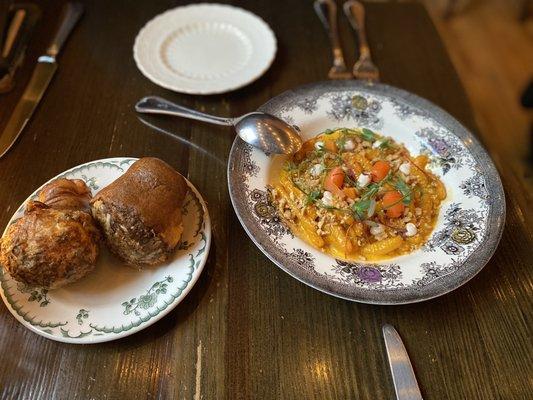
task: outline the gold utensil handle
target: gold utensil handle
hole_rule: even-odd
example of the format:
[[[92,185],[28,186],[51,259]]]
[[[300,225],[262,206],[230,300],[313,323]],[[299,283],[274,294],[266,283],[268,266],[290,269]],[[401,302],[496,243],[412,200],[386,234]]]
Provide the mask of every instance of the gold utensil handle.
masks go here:
[[[10,23],[7,33],[6,38],[2,52],[2,58],[8,58],[17,37],[21,28],[23,23],[26,16],[26,11],[23,9],[18,9],[15,13]]]
[[[59,52],[66,40],[69,35],[81,16],[83,12],[83,5],[78,2],[68,2],[64,7],[63,13],[59,27],[55,36],[48,48],[46,54],[51,57],[55,58]]]
[[[316,0],[314,3],[314,9],[328,34],[331,44],[334,62],[334,65],[345,65],[342,49],[339,36],[337,20],[337,6],[334,0]]]
[[[354,0],[350,0],[345,2],[343,7],[346,15],[352,27],[356,32],[358,37],[359,45],[360,56],[370,56],[370,51],[366,37],[365,16],[365,10],[363,5],[358,1]]]

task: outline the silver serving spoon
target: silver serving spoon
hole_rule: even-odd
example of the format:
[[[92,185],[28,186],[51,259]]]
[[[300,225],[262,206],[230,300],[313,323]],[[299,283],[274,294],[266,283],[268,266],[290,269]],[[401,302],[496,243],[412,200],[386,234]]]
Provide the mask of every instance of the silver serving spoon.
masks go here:
[[[162,114],[177,116],[188,118],[219,125],[234,126],[236,131],[241,139],[253,146],[258,148],[269,154],[291,154],[296,152],[302,147],[302,140],[296,129],[280,119],[267,113],[259,112],[252,112],[236,118],[227,118],[214,116],[207,114],[178,105],[159,97],[153,96],[149,96],[141,99],[135,106],[136,111],[141,113]]]

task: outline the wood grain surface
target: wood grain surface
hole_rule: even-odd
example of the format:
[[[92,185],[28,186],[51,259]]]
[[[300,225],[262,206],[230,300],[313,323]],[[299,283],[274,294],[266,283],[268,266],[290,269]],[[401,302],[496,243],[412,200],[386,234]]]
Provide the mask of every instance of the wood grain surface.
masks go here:
[[[249,240],[231,208],[226,185],[226,160],[234,136],[230,130],[182,120],[147,117],[174,133],[175,137],[156,132],[139,121],[132,106],[143,95],[154,94],[219,115],[238,115],[254,109],[274,96],[297,85],[324,79],[330,66],[328,41],[309,1],[285,0],[232,1],[264,18],[276,33],[279,50],[273,65],[261,79],[241,90],[217,96],[190,96],[173,93],[152,84],[137,70],[132,57],[133,39],[143,24],[155,15],[185,2],[167,1],[86,0],[86,13],[59,57],[59,69],[42,102],[17,144],[0,162],[0,224],[3,228],[19,204],[41,183],[68,168],[95,159],[119,156],[156,156],[170,163],[194,183],[207,201],[212,220],[214,239],[205,272],[185,300],[169,315],[142,332],[114,342],[95,345],[68,345],[41,338],[18,323],[2,303],[0,307],[0,399],[392,399],[394,395],[381,335],[381,324],[391,323],[400,331],[410,355],[425,399],[525,399],[533,393],[531,328],[533,239],[524,214],[532,211],[518,205],[514,192],[522,187],[506,169],[507,160],[496,142],[481,136],[500,171],[507,194],[507,223],[499,249],[485,268],[470,283],[443,297],[423,303],[398,307],[361,305],[328,296],[298,282],[272,264]],[[457,75],[424,8],[418,4],[368,4],[368,39],[384,82],[414,92],[438,104],[475,131],[472,113]],[[17,76],[17,90],[0,98],[0,128],[5,124],[30,75],[36,56],[44,51],[57,22],[61,1],[40,1],[44,14],[29,48],[27,60]],[[345,19],[341,20],[342,35],[350,65],[355,59],[355,43]]]

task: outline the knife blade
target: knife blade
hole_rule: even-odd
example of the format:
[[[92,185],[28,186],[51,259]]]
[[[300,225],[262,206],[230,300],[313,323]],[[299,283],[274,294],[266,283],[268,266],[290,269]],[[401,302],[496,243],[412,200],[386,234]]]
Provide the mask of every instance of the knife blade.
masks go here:
[[[401,338],[395,328],[388,324],[384,324],[382,329],[387,355],[392,376],[397,400],[423,400],[410,359]]]
[[[66,3],[59,27],[55,36],[47,50],[45,55],[40,56],[31,78],[0,137],[0,158],[4,156],[14,144],[33,114],[51,81],[57,69],[57,65],[56,58],[62,46],[82,14],[83,10],[82,3]]]

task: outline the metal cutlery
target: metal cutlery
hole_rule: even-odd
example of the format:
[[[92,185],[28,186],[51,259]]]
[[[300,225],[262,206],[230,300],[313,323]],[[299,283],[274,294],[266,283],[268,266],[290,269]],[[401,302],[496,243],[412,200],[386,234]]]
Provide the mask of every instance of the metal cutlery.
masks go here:
[[[27,11],[22,8],[16,10],[9,22],[9,25],[5,33],[5,40],[3,40],[0,50],[0,93],[5,93],[9,91],[13,88],[13,81],[10,69],[11,69],[10,56],[13,52],[17,39],[19,36],[26,18],[27,18]]]
[[[329,37],[331,45],[333,60],[333,64],[328,74],[328,79],[351,79],[352,77],[346,66],[340,41],[337,22],[337,6],[334,0],[316,0],[314,3],[314,8],[326,31]]]
[[[382,329],[387,355],[392,376],[397,400],[423,400],[409,357],[401,338],[395,328],[388,324],[384,324]]]
[[[22,63],[27,46],[34,28],[41,15],[41,10],[36,4],[28,3],[18,3],[10,7],[6,12],[2,11],[2,16],[0,16],[0,29],[2,29],[2,25],[8,25],[0,34],[0,93],[7,93],[13,88],[17,69]],[[4,33],[5,37],[1,34]]]
[[[27,13],[25,9],[18,9],[12,18],[6,34],[6,38],[2,49],[1,56],[3,58],[7,58],[14,44],[16,38],[21,28]]]
[[[218,125],[233,126],[241,139],[253,146],[260,149],[269,154],[291,154],[296,152],[302,147],[302,140],[295,128],[278,118],[272,115],[261,112],[252,112],[236,118],[220,117],[211,115],[176,104],[162,98],[154,96],[148,96],[140,100],[135,106],[136,111],[140,113],[155,114],[161,114],[182,117]]]
[[[359,58],[356,62],[353,68],[353,74],[357,80],[358,79],[373,81],[379,81],[379,70],[372,61],[370,50],[366,37],[365,16],[365,10],[363,5],[361,2],[354,0],[349,0],[343,4],[344,11],[352,27],[355,31],[357,35],[359,44]]]
[[[21,98],[17,104],[4,130],[0,136],[0,159],[11,148],[29,120],[40,101],[55,73],[57,69],[57,65],[56,58],[61,48],[70,33],[81,16],[83,9],[82,3],[73,3],[65,4],[64,12],[58,29],[54,38],[50,44],[45,54],[39,57],[37,65],[34,70],[31,78]]]
[[[20,3],[10,7],[4,18],[0,17],[8,27],[4,29],[5,37],[0,40],[0,94],[9,92],[14,86],[14,79],[16,71],[23,61],[28,43],[34,28],[41,15],[40,9],[36,4],[30,3]]]

